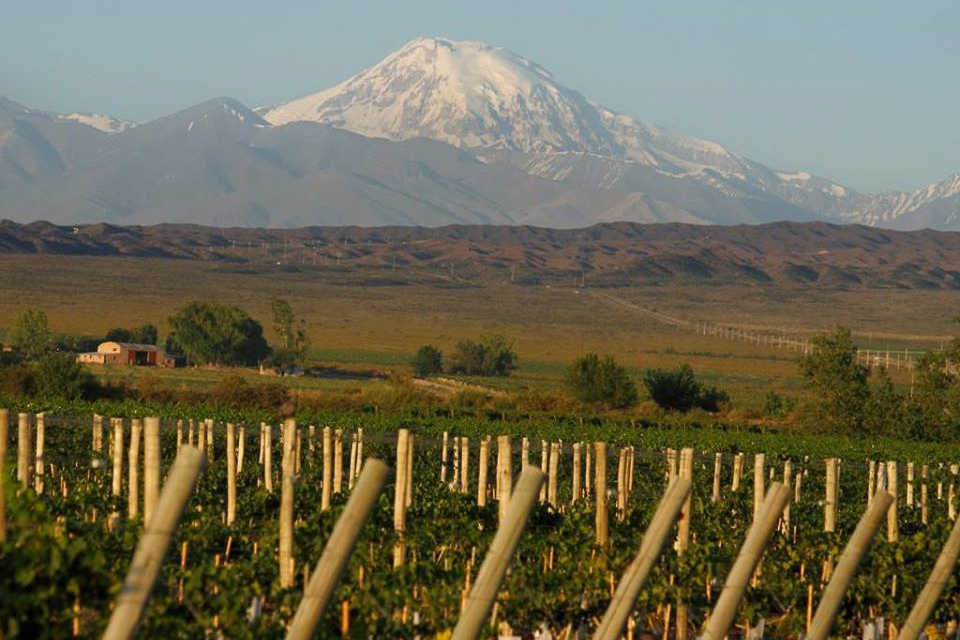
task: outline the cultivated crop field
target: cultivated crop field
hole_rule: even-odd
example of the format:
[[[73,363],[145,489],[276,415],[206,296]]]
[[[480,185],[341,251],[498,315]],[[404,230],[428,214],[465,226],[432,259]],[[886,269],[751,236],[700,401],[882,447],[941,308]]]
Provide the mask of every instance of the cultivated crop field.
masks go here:
[[[674,475],[692,476],[692,494],[683,527],[671,526],[666,544],[630,611],[625,637],[699,637],[723,590],[725,579],[753,522],[760,497],[784,482],[790,510],[774,514],[775,530],[736,610],[734,638],[763,622],[772,637],[797,637],[805,633],[843,548],[869,503],[886,486],[896,497],[842,601],[833,636],[858,635],[863,624],[882,617],[888,632],[902,626],[948,535],[955,517],[958,448],[893,441],[758,434],[743,432],[544,420],[518,423],[438,416],[338,414],[303,416],[295,427],[264,429],[252,415],[226,409],[206,426],[202,417],[170,411],[159,424],[160,478],[168,473],[178,447],[202,444],[206,465],[165,554],[140,637],[197,638],[211,633],[233,638],[282,638],[301,600],[304,587],[351,492],[361,459],[379,458],[392,470],[320,623],[317,638],[447,638],[466,604],[501,517],[499,500],[517,479],[525,459],[547,475],[493,607],[490,627],[525,639],[543,628],[564,639],[592,633],[603,616],[626,569],[635,556],[658,503]],[[108,621],[144,523],[150,473],[144,457],[150,442],[128,416],[117,424],[88,415],[48,412],[39,433],[35,406],[21,404],[11,413],[6,461],[7,543],[0,548],[0,603],[3,635],[26,637],[100,637]],[[960,588],[951,577],[932,617],[941,626],[960,617]],[[282,550],[283,492],[292,491],[290,551]],[[232,458],[236,465],[235,498],[229,497]],[[501,435],[508,435],[509,454],[504,453]],[[234,449],[227,449],[229,419]]]

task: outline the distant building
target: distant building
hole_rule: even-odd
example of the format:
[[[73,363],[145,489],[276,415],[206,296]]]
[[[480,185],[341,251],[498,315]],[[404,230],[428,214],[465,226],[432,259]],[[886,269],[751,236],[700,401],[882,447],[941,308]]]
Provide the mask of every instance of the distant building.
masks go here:
[[[177,366],[177,360],[158,346],[108,341],[100,344],[96,352],[78,354],[77,362],[88,364],[113,365],[173,367]]]

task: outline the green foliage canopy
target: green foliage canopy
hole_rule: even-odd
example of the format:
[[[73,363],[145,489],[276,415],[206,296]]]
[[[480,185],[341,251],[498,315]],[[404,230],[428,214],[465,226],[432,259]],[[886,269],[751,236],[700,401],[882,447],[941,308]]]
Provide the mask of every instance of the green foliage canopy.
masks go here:
[[[260,324],[239,308],[214,302],[201,302],[195,301],[186,305],[169,318],[168,322],[172,330],[171,346],[180,349],[191,364],[244,365],[253,366],[269,355],[269,348],[263,336],[263,330]]]
[[[589,353],[574,361],[567,370],[566,383],[573,396],[583,403],[602,404],[621,409],[633,406],[637,399],[637,388],[624,367],[616,363],[611,355],[601,356],[595,353]]]
[[[53,335],[49,327],[47,316],[44,311],[34,308],[26,308],[19,313],[15,320],[12,335],[12,344],[27,360],[35,360],[50,350],[53,340]]]
[[[424,378],[430,375],[442,372],[443,368],[443,355],[441,350],[434,346],[430,345],[423,345],[416,353],[411,363],[414,373],[417,377]]]

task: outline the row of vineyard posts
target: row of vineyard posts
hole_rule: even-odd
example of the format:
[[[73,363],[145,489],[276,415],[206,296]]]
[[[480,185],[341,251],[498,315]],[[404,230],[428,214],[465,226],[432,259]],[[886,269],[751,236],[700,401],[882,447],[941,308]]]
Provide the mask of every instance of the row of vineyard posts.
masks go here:
[[[476,442],[442,432],[439,481],[452,491],[475,495],[479,506],[498,500],[499,528],[472,585],[465,586],[461,615],[452,637],[458,639],[489,635],[489,618],[500,585],[535,501],[562,512],[568,506],[559,500],[558,470],[569,455],[571,502],[586,501],[595,513],[595,545],[607,545],[610,516],[623,519],[633,487],[637,449],[626,445],[618,450],[615,489],[607,479],[609,448],[605,442],[539,442],[539,461],[531,460],[531,441],[520,439],[521,475],[514,484],[511,452],[517,439],[501,435],[496,438],[496,464],[492,482],[489,475],[493,441],[489,435]],[[106,430],[103,416],[93,416],[91,451],[112,456],[111,492],[121,495],[126,447],[128,519],[139,519],[142,501],[144,529],[104,638],[134,637],[153,584],[181,514],[203,468],[225,457],[227,473],[225,523],[230,526],[236,516],[236,479],[244,464],[246,428],[224,424],[224,446],[220,450],[214,420],[176,421],[177,456],[161,489],[160,420],[155,418],[125,420],[112,417]],[[281,587],[293,586],[295,579],[293,498],[304,446],[322,448],[321,510],[329,509],[332,494],[350,491],[349,499],[309,580],[305,580],[303,599],[288,628],[287,638],[310,638],[348,560],[360,530],[373,509],[388,475],[387,465],[371,457],[363,461],[364,429],[348,433],[328,427],[302,429],[288,419],[276,435],[274,425],[260,424],[258,462],[263,470],[262,487],[271,492],[280,484],[278,564]],[[885,523],[888,542],[898,540],[898,509],[901,494],[908,509],[919,508],[925,525],[931,508],[929,465],[906,464],[905,492],[900,492],[898,461],[867,462],[866,509],[841,555],[823,563],[821,599],[814,610],[812,584],[807,589],[806,639],[820,640],[828,636],[848,585],[875,534]],[[804,500],[803,481],[812,471],[808,463],[795,470],[789,459],[778,472],[759,452],[753,455],[753,520],[740,551],[701,632],[705,640],[720,640],[728,636],[745,589],[762,581],[761,556],[773,532],[797,538],[797,527],[791,525],[790,504]],[[633,562],[626,568],[594,638],[634,638],[634,602],[676,523],[675,554],[684,555],[690,540],[694,450],[665,450],[666,490]],[[951,465],[945,493],[942,479],[935,484],[936,505],[944,503],[953,526],[924,587],[901,628],[890,622],[889,639],[916,640],[924,629],[960,554],[960,519],[956,519],[956,465]],[[67,481],[54,464],[45,462],[45,414],[18,414],[16,477],[20,491],[69,493]],[[408,562],[404,533],[413,496],[414,433],[402,428],[396,435],[393,523],[397,536],[393,559],[395,568]],[[823,530],[835,531],[841,459],[824,460]],[[687,640],[690,629],[686,603],[661,603],[665,631],[674,623],[677,640]],[[713,454],[711,502],[723,500],[723,453]],[[734,453],[729,492],[742,491],[747,457]],[[0,471],[6,474],[9,414],[0,408]],[[281,441],[282,456],[279,477],[274,472],[272,440],[277,434]],[[6,540],[5,496],[0,482],[0,543]],[[344,444],[349,438],[349,459],[344,480]],[[114,526],[121,513],[106,514],[108,528]],[[471,453],[476,450],[477,469],[471,474]],[[143,472],[140,477],[141,440],[143,445]],[[895,576],[889,589],[898,589]]]

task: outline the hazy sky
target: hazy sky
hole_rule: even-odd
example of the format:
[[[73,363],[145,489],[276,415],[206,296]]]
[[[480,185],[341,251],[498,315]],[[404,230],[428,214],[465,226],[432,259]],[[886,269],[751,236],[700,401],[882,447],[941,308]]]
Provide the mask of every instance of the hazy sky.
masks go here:
[[[0,93],[32,107],[57,111],[96,111],[142,122],[216,96],[230,95],[253,107],[288,100],[328,87],[365,68],[417,35],[441,35],[456,39],[482,40],[506,47],[543,65],[562,82],[612,109],[716,142],[776,168],[809,170],[861,190],[913,189],[960,171],[960,3],[955,0],[902,1],[806,0],[802,2],[719,0],[677,2],[447,1],[356,2],[205,0],[2,0],[0,11]]]

